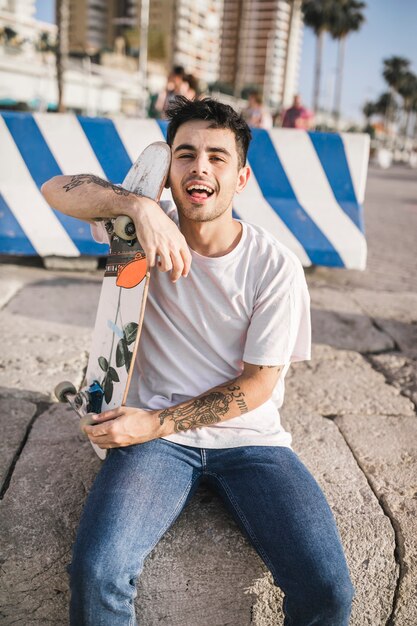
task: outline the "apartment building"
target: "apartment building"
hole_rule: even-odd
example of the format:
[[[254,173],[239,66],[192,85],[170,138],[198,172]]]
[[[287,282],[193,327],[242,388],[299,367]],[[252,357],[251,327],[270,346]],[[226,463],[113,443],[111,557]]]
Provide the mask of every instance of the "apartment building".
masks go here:
[[[206,83],[212,83],[218,79],[220,67],[221,29],[223,10],[223,0],[179,0],[177,4],[176,27],[173,54],[173,62],[182,65]]]
[[[36,0],[0,0],[0,11],[5,11],[11,14],[14,14],[18,19],[31,18],[34,16],[36,10],[35,8]]]
[[[82,55],[86,53],[93,54],[104,49],[112,49],[114,44],[115,32],[115,23],[114,21],[117,16],[117,0],[70,0],[69,5],[69,50],[71,54],[78,55]]]
[[[256,87],[263,93],[266,103],[273,107],[288,106],[297,88],[301,50],[303,26],[300,0],[224,0],[224,6],[219,81],[230,86],[237,97],[245,87]]]
[[[150,71],[158,70],[166,76],[171,66],[175,32],[176,0],[148,0],[148,60],[150,63]],[[140,30],[141,22],[142,5],[141,0],[125,0],[123,4],[119,2],[119,15],[126,15],[133,29]],[[119,29],[119,34],[124,34],[126,37],[126,30]]]
[[[223,0],[150,0],[149,13],[149,58],[163,62],[166,73],[174,65],[181,65],[185,67],[186,71],[195,75],[202,81],[208,83],[214,82],[218,78],[220,59],[221,35],[221,26],[223,11]],[[130,15],[139,18],[141,7],[141,0],[128,0]]]

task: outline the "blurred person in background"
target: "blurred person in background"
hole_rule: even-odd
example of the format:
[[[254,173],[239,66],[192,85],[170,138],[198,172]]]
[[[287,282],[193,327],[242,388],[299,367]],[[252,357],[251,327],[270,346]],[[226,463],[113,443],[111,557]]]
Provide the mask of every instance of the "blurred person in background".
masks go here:
[[[284,112],[282,120],[282,127],[287,128],[294,128],[308,130],[312,128],[314,124],[314,116],[312,112],[302,105],[301,99],[299,95],[295,95],[292,106],[286,110]]]
[[[173,102],[176,96],[180,95],[184,95],[188,98],[187,93],[190,88],[189,82],[186,78],[185,70],[183,66],[174,66],[168,77],[166,87],[158,96],[155,105],[156,112],[159,113],[160,117],[165,118],[165,113],[171,102]]]
[[[198,99],[201,94],[201,92],[198,79],[192,74],[187,74],[184,79],[188,87],[187,91],[184,94],[189,100]]]
[[[272,116],[263,104],[262,95],[257,91],[253,91],[248,94],[248,106],[242,113],[242,115],[249,126],[256,128],[270,129],[273,125]]]

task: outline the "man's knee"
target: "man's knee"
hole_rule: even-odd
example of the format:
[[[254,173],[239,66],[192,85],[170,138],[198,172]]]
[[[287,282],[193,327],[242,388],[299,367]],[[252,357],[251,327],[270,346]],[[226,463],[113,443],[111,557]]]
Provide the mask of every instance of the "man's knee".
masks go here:
[[[113,577],[115,551],[92,537],[86,541],[81,535],[77,540],[73,548],[72,561],[69,567],[69,571],[71,582],[71,586],[92,588],[102,586],[105,582]]]
[[[71,588],[86,589],[87,587],[90,589],[103,587],[102,586],[105,580],[110,574],[109,568],[108,570],[102,560],[96,558],[96,555],[92,555],[88,553],[74,553],[72,561],[68,568],[68,571],[70,576]]]
[[[345,611],[350,609],[354,595],[354,589],[349,577],[346,580],[342,581],[336,579],[324,585],[323,586],[320,593],[322,606],[328,608],[329,612],[337,614],[340,611]]]
[[[330,580],[319,581],[314,587],[310,596],[313,611],[325,624],[338,624],[347,623],[347,619],[350,614],[354,593],[354,589],[349,576],[340,578],[336,577]]]
[[[329,579],[324,579],[319,576],[313,577],[298,585],[286,594],[284,601],[284,610],[287,616],[293,619],[288,624],[302,623],[306,620],[328,625],[332,624],[347,624],[354,595],[354,589],[348,575]]]

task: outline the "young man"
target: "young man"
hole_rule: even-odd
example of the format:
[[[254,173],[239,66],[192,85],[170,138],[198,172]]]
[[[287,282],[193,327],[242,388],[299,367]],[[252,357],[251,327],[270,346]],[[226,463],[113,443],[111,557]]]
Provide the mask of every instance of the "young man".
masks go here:
[[[139,355],[137,389],[128,406],[97,415],[97,424],[84,429],[92,441],[110,451],[88,496],[74,548],[71,569],[71,624],[79,626],[98,624],[115,626],[134,623],[135,583],[146,557],[185,506],[203,477],[219,492],[285,594],[284,608],[287,626],[348,626],[352,588],[334,520],[321,490],[290,447],[290,436],[281,426],[277,409],[283,402],[284,378],[291,362],[310,358],[309,299],[302,267],[293,254],[261,228],[232,219],[233,194],[243,191],[250,174],[245,161],[251,133],[243,119],[227,106],[209,99],[193,102],[179,97],[169,111],[168,143],[173,147],[169,182],[176,207],[169,218],[157,204],[90,176],[58,176],[44,185],[43,192],[51,205],[64,212],[95,223],[93,230],[98,239],[106,237],[100,220],[122,214],[131,215],[153,271]]]

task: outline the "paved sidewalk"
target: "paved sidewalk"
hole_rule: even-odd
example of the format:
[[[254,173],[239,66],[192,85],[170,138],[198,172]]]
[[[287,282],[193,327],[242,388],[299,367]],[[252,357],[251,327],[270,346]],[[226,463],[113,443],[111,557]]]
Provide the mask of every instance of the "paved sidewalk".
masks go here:
[[[417,556],[417,371],[417,259],[414,251],[417,232],[417,182],[413,173],[401,168],[386,172],[370,171],[366,207],[369,249],[369,269],[363,273],[317,268],[307,272],[312,300],[314,349],[312,361],[292,367],[288,375],[283,421],[293,434],[294,447],[322,485],[336,516],[356,590],[351,626],[415,626],[417,622],[416,588]],[[81,383],[101,280],[100,272],[82,273],[46,271],[39,267],[0,265],[0,313],[1,333],[0,382],[2,437],[0,461],[1,486],[0,525],[4,532],[0,590],[0,623],[5,624],[67,624],[68,581],[65,569],[70,559],[70,550],[83,502],[100,463],[79,431],[73,412],[54,402],[50,391],[62,378]],[[269,626],[283,624],[280,594],[273,586],[270,575],[213,493],[203,487],[147,560],[139,585],[137,604],[141,624],[175,626]]]

